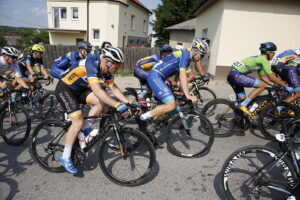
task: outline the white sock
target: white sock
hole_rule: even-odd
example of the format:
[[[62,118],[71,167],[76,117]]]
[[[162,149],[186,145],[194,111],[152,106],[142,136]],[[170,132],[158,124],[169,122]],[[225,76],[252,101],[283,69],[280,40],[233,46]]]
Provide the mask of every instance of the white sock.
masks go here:
[[[140,119],[144,121],[149,120],[152,116],[151,112],[149,111],[145,113],[140,116]]]
[[[72,146],[66,145],[65,144],[64,150],[62,156],[63,159],[66,160],[71,157]]]

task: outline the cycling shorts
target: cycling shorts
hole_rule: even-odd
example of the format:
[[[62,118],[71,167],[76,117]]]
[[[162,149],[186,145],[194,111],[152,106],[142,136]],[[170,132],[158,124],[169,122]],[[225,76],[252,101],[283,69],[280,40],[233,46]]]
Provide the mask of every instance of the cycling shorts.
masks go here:
[[[151,89],[155,97],[159,100],[164,103],[167,103],[172,101],[175,100],[175,99],[171,90],[167,85],[163,77],[160,73],[153,70],[153,72],[152,70],[147,78],[147,83],[148,85]]]
[[[250,87],[257,88],[261,81],[256,78],[246,75],[243,74],[237,71],[232,71],[228,74],[227,81],[229,82],[233,89],[235,93],[239,96],[240,93],[245,94],[244,86],[245,87]]]
[[[281,76],[283,80],[287,82],[290,87],[294,88],[295,93],[300,91],[300,77],[298,73],[298,66],[286,65],[288,66],[285,66],[281,73]]]
[[[140,81],[142,85],[146,83],[148,75],[149,75],[150,71],[149,71],[142,69],[140,65],[136,65],[134,69],[134,76],[137,77]]]
[[[86,101],[87,97],[91,92],[91,90],[87,90],[79,92],[78,91],[74,91],[67,85],[63,82],[60,79],[55,90],[55,95],[59,102],[62,106],[68,115],[69,114],[76,112],[80,110],[80,104],[86,104]]]

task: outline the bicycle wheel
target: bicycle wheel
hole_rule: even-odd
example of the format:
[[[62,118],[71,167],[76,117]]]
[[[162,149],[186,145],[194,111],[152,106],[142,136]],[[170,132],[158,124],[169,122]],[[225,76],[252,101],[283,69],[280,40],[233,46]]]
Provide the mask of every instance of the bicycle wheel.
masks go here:
[[[204,106],[201,112],[201,114],[207,117],[211,123],[214,129],[215,138],[216,137],[226,137],[230,136],[235,132],[234,127],[235,129],[235,123],[234,123],[237,117],[237,110],[235,106],[232,102],[225,99],[217,99],[211,101]]]
[[[197,96],[198,102],[197,100],[196,106],[197,110],[199,110],[200,111],[203,107],[204,105],[213,100],[216,99],[216,94],[210,89],[206,87],[200,87],[198,91],[195,86],[192,86],[190,89],[191,93],[192,91],[194,95]]]
[[[66,130],[64,126],[64,123],[58,120],[53,120],[49,119],[51,120],[46,120],[39,124],[35,129],[33,133],[32,144],[32,148],[34,156],[40,166],[46,170],[52,172],[65,172],[64,168],[61,166],[57,160],[59,154],[63,152],[64,148],[64,142],[63,137],[65,134]]]
[[[181,117],[180,118],[179,113],[171,118],[168,124],[167,129],[168,134],[166,140],[168,147],[169,151],[175,155],[181,157],[189,158],[202,156],[208,153],[213,143],[214,139],[214,134],[212,125],[206,117],[200,114],[190,114],[188,113]]]
[[[280,157],[276,151],[270,148],[262,146],[249,146],[240,149],[231,154],[225,162],[222,169],[222,182],[221,186],[223,191],[227,198],[231,200],[252,199],[287,199],[287,194],[278,188],[284,189],[286,191],[292,191],[290,190],[296,183],[296,175],[291,164],[286,157],[280,160],[277,159]]]
[[[271,140],[275,140],[275,135],[282,132],[283,130],[283,124],[286,123],[292,119],[293,119],[300,116],[300,113],[298,108],[290,104],[284,104],[284,109],[279,112],[274,104],[270,104],[264,108],[259,115],[258,122],[259,128],[261,132],[266,138]]]
[[[99,164],[103,173],[104,173],[106,177],[116,184],[126,186],[136,186],[141,184],[145,182],[150,176],[153,170],[154,165],[156,161],[156,157],[154,147],[146,136],[138,131],[130,128],[123,128],[118,133],[118,135],[112,132],[108,132],[105,136],[100,146],[99,153]],[[112,144],[119,145],[119,141],[121,141],[122,148],[112,148]],[[139,141],[139,145],[136,145],[136,141]]]
[[[13,146],[17,146],[23,144],[26,140],[29,135],[31,127],[31,120],[29,116],[28,112],[25,108],[20,105],[16,104],[10,104],[6,103],[2,108],[0,112],[0,128],[1,134],[3,138],[6,143]]]
[[[60,103],[58,101],[55,95],[54,91],[49,91],[42,97],[41,101],[41,105],[40,116],[41,116],[45,119],[53,118],[54,119],[64,119],[64,110]]]

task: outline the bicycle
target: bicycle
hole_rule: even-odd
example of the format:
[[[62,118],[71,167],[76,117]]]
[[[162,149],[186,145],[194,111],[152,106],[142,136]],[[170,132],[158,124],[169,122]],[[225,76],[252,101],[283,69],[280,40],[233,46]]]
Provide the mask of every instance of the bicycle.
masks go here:
[[[213,100],[206,104],[202,109],[201,114],[208,117],[212,124],[214,128],[216,138],[217,137],[227,137],[232,135],[238,131],[244,131],[250,128],[252,124],[250,120],[264,112],[264,109],[268,110],[270,107],[276,110],[278,106],[283,106],[283,110],[281,112],[281,116],[290,116],[289,112],[290,113],[294,113],[292,114],[299,117],[300,113],[299,109],[291,104],[286,103],[282,100],[286,98],[286,93],[283,89],[279,88],[267,88],[268,94],[259,96],[252,100],[252,102],[246,107],[251,111],[251,115],[247,115],[235,106],[238,104],[237,98],[230,101],[226,99],[219,99]],[[256,104],[258,106],[252,111],[251,107]],[[279,116],[277,114],[277,119]]]
[[[100,120],[99,133],[84,149],[80,149],[78,138],[74,144],[71,156],[75,166],[83,166],[87,153],[100,139],[101,141],[98,155],[100,168],[107,178],[118,185],[129,186],[134,186],[139,185],[145,182],[153,172],[153,168],[156,161],[156,154],[153,146],[147,137],[142,133],[131,128],[125,127],[126,124],[120,124],[121,119],[120,115],[110,108],[106,113],[96,117],[85,117],[85,119],[91,119]],[[63,121],[52,119],[41,122],[34,130],[32,140],[32,146],[33,154],[39,165],[46,170],[52,172],[63,172],[66,170],[57,162],[58,154],[63,152],[64,146],[64,142],[63,138],[71,124],[71,121]]]
[[[236,199],[238,200],[243,199],[290,199],[288,200],[296,199],[294,195],[298,191],[299,194],[300,178],[300,161],[296,159],[295,150],[295,146],[300,144],[300,118],[287,124],[285,123],[285,131],[280,134],[276,134],[276,139],[280,149],[279,152],[273,149],[265,146],[250,146],[244,147],[234,152],[228,157],[223,166],[221,171],[222,177],[221,186],[226,198],[231,200]]]
[[[140,130],[144,132],[147,137],[151,140],[156,147],[162,144],[154,134],[163,127],[166,127],[166,142],[169,150],[172,154],[180,157],[189,158],[193,158],[203,156],[209,152],[212,145],[214,141],[214,135],[213,128],[211,124],[207,118],[200,114],[196,112],[193,105],[191,101],[187,99],[183,96],[175,94],[176,102],[178,106],[176,110],[166,115],[158,117],[156,120],[152,120],[148,122],[146,127],[138,123]],[[142,101],[135,103],[140,105],[143,104],[149,105],[146,108],[141,106],[142,112],[146,112],[152,109],[160,103],[158,101],[152,100],[154,101]],[[131,94],[131,96],[137,99],[137,90],[134,88],[126,88],[127,92],[126,94]]]

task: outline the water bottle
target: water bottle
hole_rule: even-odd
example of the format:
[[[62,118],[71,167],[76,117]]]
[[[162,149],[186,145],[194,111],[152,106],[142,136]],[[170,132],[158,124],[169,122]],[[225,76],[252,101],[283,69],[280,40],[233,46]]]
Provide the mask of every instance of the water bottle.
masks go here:
[[[249,110],[250,113],[251,111],[251,113],[255,111],[255,110],[258,106],[258,104],[256,103],[254,103]]]
[[[99,132],[98,129],[94,129],[88,134],[90,135],[86,136],[85,141],[87,143],[91,142],[94,138],[94,137],[98,135]]]

